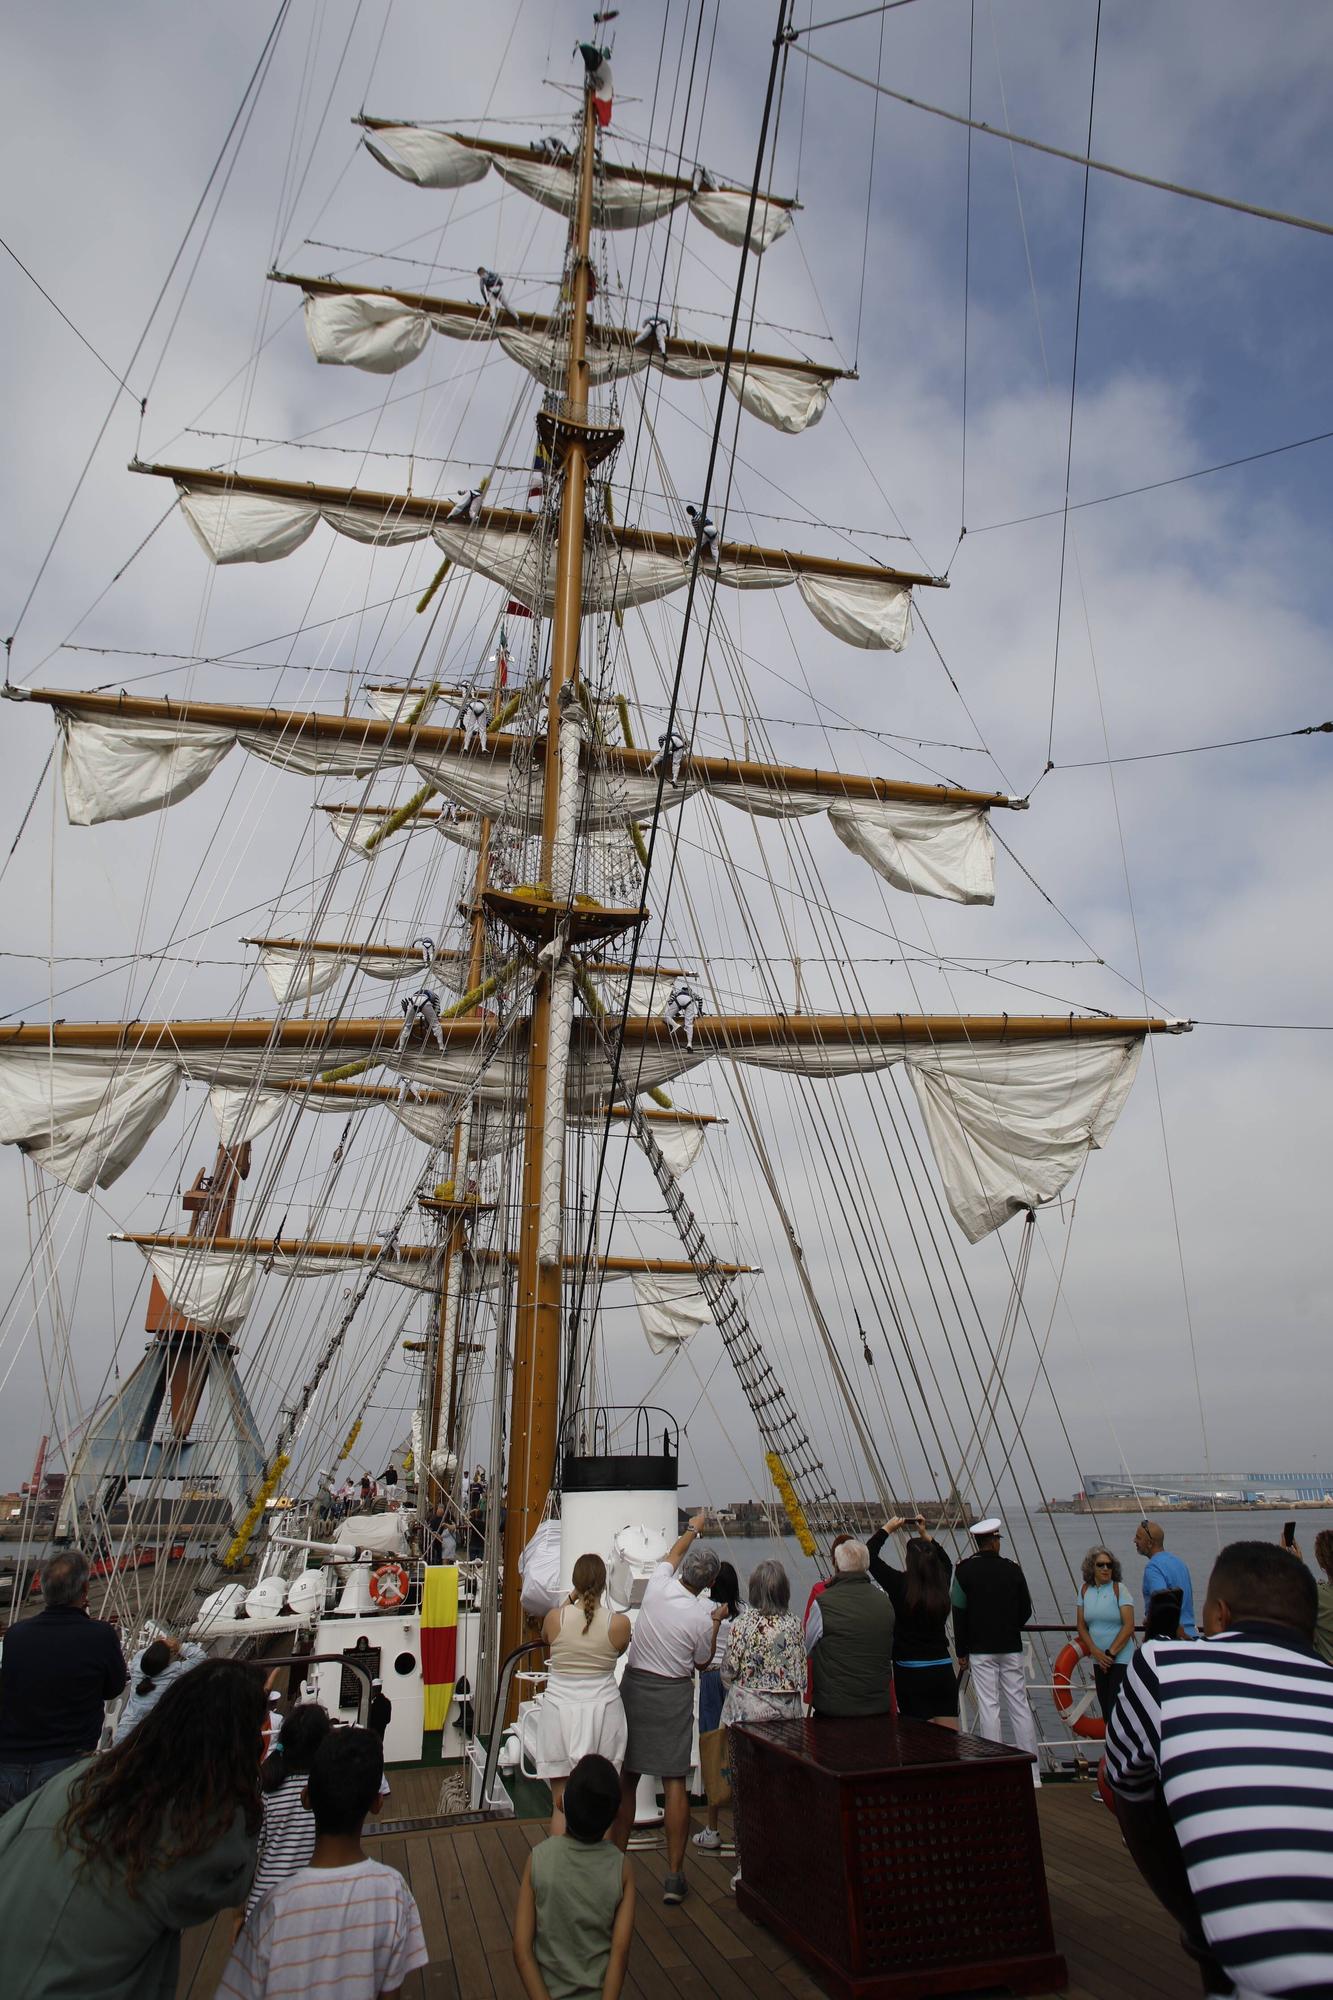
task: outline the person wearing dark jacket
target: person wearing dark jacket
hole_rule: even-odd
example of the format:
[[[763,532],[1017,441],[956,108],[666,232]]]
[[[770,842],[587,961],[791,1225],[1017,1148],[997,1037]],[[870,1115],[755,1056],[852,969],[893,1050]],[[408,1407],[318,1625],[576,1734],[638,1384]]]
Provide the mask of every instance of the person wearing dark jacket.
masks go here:
[[[957,1729],[958,1705],[957,1680],[950,1651],[947,1628],[951,1605],[952,1564],[947,1553],[930,1537],[923,1518],[917,1515],[911,1524],[917,1530],[905,1544],[905,1569],[898,1571],[881,1558],[887,1539],[909,1525],[906,1516],[889,1519],[868,1541],[869,1574],[889,1598],[894,1608],[893,1678],[898,1714]]]
[[[975,1524],[971,1530],[977,1552],[957,1565],[952,1588],[955,1647],[960,1665],[970,1664],[979,1713],[979,1733],[991,1741],[1004,1742],[1003,1717],[1007,1716],[1015,1743],[1033,1757],[1033,1784],[1041,1785],[1035,1724],[1027,1696],[1023,1671],[1023,1628],[1032,1615],[1031,1595],[1020,1566],[1000,1555],[1001,1520],[995,1517]]]
[[[87,1616],[89,1562],[81,1551],[69,1548],[49,1557],[42,1569],[43,1612],[10,1627],[5,1636],[0,1667],[0,1815],[6,1812],[64,1769],[96,1748],[103,1727],[105,1704],[123,1691],[129,1678],[117,1635],[111,1624]]]
[[[819,1718],[876,1716],[891,1713],[895,1616],[892,1602],[872,1581],[868,1572],[869,1554],[865,1544],[848,1538],[839,1545],[834,1557],[836,1575],[820,1595],[811,1599],[805,1619],[804,1640],[812,1671],[814,1712]]]

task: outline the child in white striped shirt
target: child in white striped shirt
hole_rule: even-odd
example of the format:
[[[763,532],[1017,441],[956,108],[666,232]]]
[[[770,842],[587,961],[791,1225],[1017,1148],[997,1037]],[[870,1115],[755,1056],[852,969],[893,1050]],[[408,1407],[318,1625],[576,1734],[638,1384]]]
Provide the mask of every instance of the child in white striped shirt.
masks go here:
[[[237,1939],[217,1990],[217,2000],[273,2000],[300,1995],[302,2000],[386,2000],[397,1993],[407,1975],[429,1961],[416,1904],[400,1872],[364,1856],[360,1835],[367,1814],[378,1811],[384,1759],[379,1741],[367,1729],[332,1729],[315,1755],[304,1791],[317,1825],[312,1862],[268,1891]]]

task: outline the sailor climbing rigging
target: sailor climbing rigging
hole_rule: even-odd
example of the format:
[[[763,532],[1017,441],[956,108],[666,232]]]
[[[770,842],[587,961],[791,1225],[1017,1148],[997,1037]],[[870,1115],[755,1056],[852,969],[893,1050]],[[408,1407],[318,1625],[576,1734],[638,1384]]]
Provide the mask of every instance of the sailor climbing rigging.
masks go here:
[[[703,509],[687,503],[685,510],[693,523],[700,547],[701,557],[714,563],[720,562],[720,532],[710,517],[705,514]]]
[[[483,488],[470,488],[457,494],[445,518],[446,522],[468,525],[474,525],[479,517]]]
[[[683,764],[688,754],[689,746],[688,740],[669,730],[658,736],[658,747],[647,767],[650,773],[657,775],[669,764],[671,781],[679,784]]]
[[[429,987],[423,987],[405,998],[401,1003],[405,1021],[398,1037],[397,1048],[401,1050],[407,1045],[418,1022],[434,1040],[443,1053],[445,1047],[440,1018],[439,996]]]
[[[487,749],[487,723],[489,719],[489,706],[487,701],[474,693],[469,695],[462,701],[459,711],[459,723],[463,732],[462,750],[466,751],[474,747],[485,753]]]
[[[663,316],[655,315],[644,322],[642,330],[636,338],[634,345],[638,350],[652,353],[665,360],[667,354],[667,340],[670,333],[670,321]]]
[[[688,978],[678,978],[671,987],[664,1007],[662,1018],[666,1021],[673,1039],[679,1034],[687,1048],[692,1048],[696,1021],[704,1010],[704,998]]]
[[[483,303],[494,321],[501,312],[513,315],[504,293],[504,281],[499,273],[483,265],[476,268]]]

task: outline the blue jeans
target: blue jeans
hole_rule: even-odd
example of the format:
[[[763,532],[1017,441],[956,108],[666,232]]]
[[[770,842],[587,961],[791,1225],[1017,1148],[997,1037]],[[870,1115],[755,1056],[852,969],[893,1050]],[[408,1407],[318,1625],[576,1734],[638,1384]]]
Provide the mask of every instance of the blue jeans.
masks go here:
[[[46,1782],[86,1756],[86,1752],[79,1751],[55,1758],[25,1763],[0,1763],[0,1816],[42,1787]]]

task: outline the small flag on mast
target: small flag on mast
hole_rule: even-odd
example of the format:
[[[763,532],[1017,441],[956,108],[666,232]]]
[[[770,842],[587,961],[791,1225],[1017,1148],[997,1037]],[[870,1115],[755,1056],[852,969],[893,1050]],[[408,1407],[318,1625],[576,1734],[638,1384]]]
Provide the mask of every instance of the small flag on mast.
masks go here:
[[[594,111],[599,125],[604,128],[610,125],[612,113],[612,78],[608,51],[590,43],[580,43],[579,47],[593,96]]]

